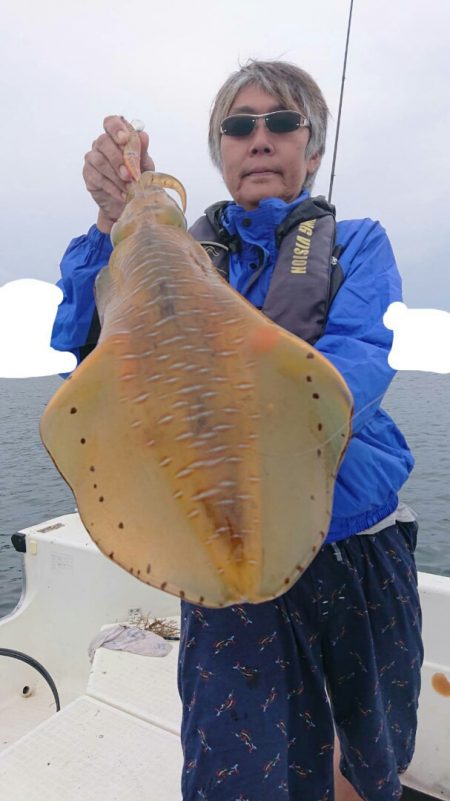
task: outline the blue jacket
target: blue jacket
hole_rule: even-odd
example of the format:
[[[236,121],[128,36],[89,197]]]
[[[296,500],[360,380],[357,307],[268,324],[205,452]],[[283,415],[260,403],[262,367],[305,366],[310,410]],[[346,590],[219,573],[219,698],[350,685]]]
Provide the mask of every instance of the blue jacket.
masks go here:
[[[398,504],[398,493],[413,468],[414,461],[403,436],[392,420],[379,406],[395,373],[387,362],[393,335],[383,324],[382,318],[390,303],[401,300],[401,281],[387,235],[379,223],[368,219],[337,222],[336,242],[343,247],[339,259],[344,275],[344,281],[331,306],[323,335],[314,346],[332,362],[346,380],[354,399],[353,435],[339,470],[335,488],[332,517],[327,542],[339,540],[369,528],[393,512]],[[309,195],[305,192],[290,205],[279,199],[266,199],[251,213],[233,203],[227,206],[223,221],[229,232],[238,234],[242,244],[240,253],[231,257],[229,283],[255,305],[261,307],[264,301],[277,255],[275,230],[292,208]],[[108,235],[102,235],[94,225],[86,235],[72,240],[61,262],[62,279],[58,283],[64,294],[53,328],[52,345],[55,349],[72,351],[80,360],[80,349],[85,345],[94,310],[93,284],[98,271],[107,264],[112,248]],[[257,258],[263,258],[265,267],[258,281],[248,288]],[[251,227],[242,225],[243,217],[252,218]]]

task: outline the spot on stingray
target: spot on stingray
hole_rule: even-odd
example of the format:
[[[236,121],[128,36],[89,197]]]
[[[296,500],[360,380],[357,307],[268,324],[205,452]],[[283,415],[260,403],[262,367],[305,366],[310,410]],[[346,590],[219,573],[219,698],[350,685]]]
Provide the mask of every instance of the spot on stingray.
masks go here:
[[[98,485],[97,484],[93,484],[93,488],[96,489]]]
[[[95,468],[94,466],[90,466],[90,470],[91,472],[95,472]]]
[[[109,558],[112,559],[114,558],[114,553],[113,551],[109,554]]]
[[[77,412],[77,408],[76,407],[72,407],[70,410],[70,414],[75,414]]]
[[[104,496],[100,496],[99,498],[99,502],[104,502]]]
[[[314,495],[310,495],[310,500],[315,500],[315,496]]]
[[[319,458],[322,454],[322,453],[321,449],[317,449],[317,455]]]
[[[314,354],[310,353],[308,353],[306,357],[308,359],[314,359]]]
[[[306,375],[306,381],[308,382],[312,382],[312,378],[309,374],[307,377]]]
[[[318,426],[318,430],[321,431],[323,427],[321,423],[319,423]]]
[[[167,583],[165,580],[160,586],[160,587],[163,591],[167,585]]]
[[[286,585],[290,583],[290,578],[286,577],[288,578],[285,578],[284,583]]]
[[[200,596],[199,600],[198,601],[199,604],[203,604],[204,600],[204,596]]]
[[[304,566],[302,565],[296,565],[296,570],[300,571],[298,572],[303,572],[304,570]]]
[[[119,529],[123,529],[124,527],[124,526],[123,522],[119,522],[118,527]]]
[[[180,598],[183,599],[185,598],[185,592],[181,590],[180,589],[179,594]]]
[[[85,438],[81,438],[80,441],[81,444],[85,444],[86,443],[86,439]]]
[[[151,564],[148,564],[146,570],[147,575],[150,574],[151,570]]]
[[[315,399],[319,399],[319,397],[320,397],[318,393],[313,393],[312,397]]]

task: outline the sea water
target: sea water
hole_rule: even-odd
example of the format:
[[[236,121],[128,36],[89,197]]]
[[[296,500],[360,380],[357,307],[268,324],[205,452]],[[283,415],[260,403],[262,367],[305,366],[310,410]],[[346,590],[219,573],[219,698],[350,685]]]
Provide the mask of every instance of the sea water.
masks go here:
[[[71,492],[57,471],[40,441],[38,427],[40,417],[49,399],[62,381],[58,377],[28,379],[0,379],[0,617],[13,609],[20,597],[22,585],[22,556],[15,551],[11,543],[11,535],[20,529],[75,511],[75,501]],[[401,499],[415,510],[419,521],[418,567],[423,571],[450,575],[450,376],[416,372],[398,373],[387,394],[382,405],[400,427],[416,459],[415,469],[400,495]]]

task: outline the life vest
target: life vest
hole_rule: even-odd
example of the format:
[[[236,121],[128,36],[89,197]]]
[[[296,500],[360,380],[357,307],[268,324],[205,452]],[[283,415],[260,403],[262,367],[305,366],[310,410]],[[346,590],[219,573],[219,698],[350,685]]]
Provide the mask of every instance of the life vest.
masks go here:
[[[336,228],[335,209],[323,196],[309,198],[298,204],[278,227],[276,233],[276,244],[279,251],[262,311],[273,321],[313,345],[323,333],[331,304],[344,278],[343,272],[338,260],[342,247],[335,243]],[[229,252],[239,252],[240,243],[238,237],[229,235],[221,222],[223,209],[230,201],[224,201],[211,205],[205,212],[205,216],[201,218],[188,231],[205,249],[219,273],[229,281]],[[252,282],[256,281],[263,267],[255,271]]]
[[[262,308],[263,313],[282,327],[313,345],[322,336],[331,304],[344,279],[344,275],[338,260],[342,247],[335,243],[336,226],[334,206],[330,205],[323,196],[318,196],[299,203],[278,227],[276,233],[276,243],[279,251],[266,298]],[[201,244],[224,279],[229,280],[229,252],[238,252],[240,245],[238,237],[229,235],[221,221],[222,210],[231,201],[222,201],[212,205],[205,210],[205,214],[189,229],[189,233]],[[100,332],[100,326],[97,309],[95,309],[86,344],[80,348],[80,360],[86,357],[96,345]],[[262,268],[253,275],[253,281],[257,280]]]

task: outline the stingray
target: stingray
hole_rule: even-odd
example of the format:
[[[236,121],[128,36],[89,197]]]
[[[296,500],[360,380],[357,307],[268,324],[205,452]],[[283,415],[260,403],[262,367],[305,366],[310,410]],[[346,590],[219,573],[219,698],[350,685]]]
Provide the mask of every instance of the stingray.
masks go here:
[[[147,171],[131,186],[127,206],[111,232],[114,248],[108,267],[102,270],[96,282],[96,300],[102,329],[97,346],[50,400],[41,421],[41,437],[56,466],[73,491],[82,522],[101,551],[140,580],[191,602],[215,608],[241,602],[257,603],[280,596],[301,576],[324,542],[329,525],[336,474],[351,433],[352,396],[340,373],[313,347],[272,322],[231,288],[217,272],[203,248],[187,233],[184,214],[164,188],[173,187],[184,197],[184,190],[175,178]]]

